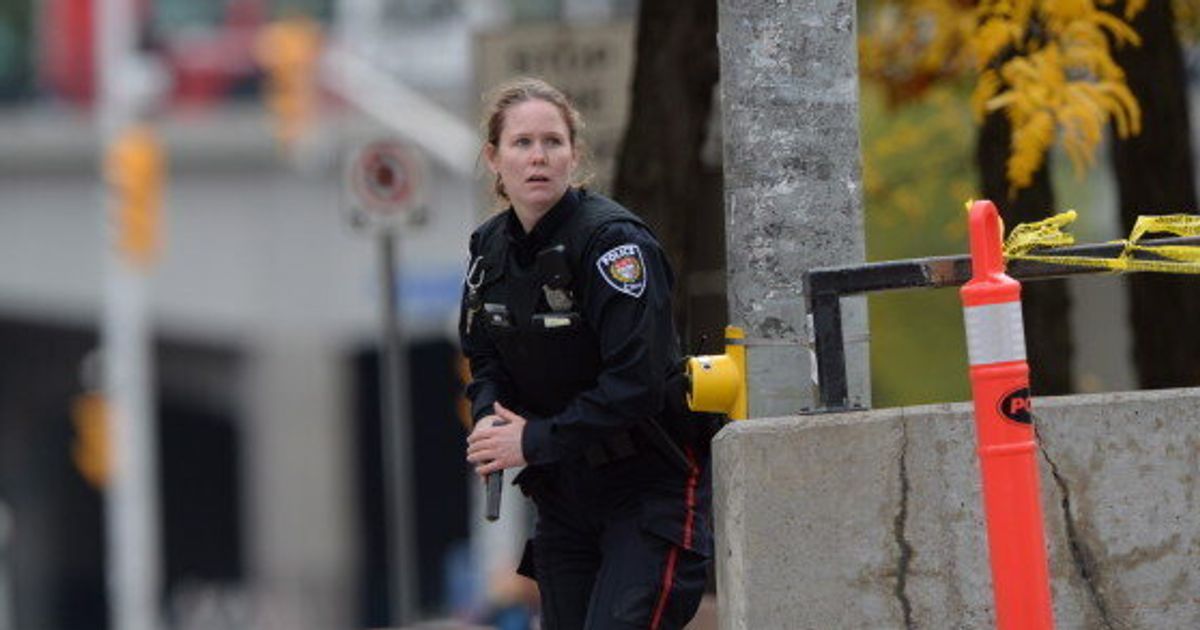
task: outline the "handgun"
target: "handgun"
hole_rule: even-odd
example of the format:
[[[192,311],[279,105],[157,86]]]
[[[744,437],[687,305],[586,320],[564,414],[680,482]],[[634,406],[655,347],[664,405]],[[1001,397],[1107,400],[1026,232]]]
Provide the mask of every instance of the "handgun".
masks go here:
[[[503,476],[503,470],[495,472],[485,475],[486,492],[485,496],[486,508],[485,518],[489,521],[493,522],[499,519],[504,474]],[[509,420],[497,419],[492,426],[502,426],[508,424]]]

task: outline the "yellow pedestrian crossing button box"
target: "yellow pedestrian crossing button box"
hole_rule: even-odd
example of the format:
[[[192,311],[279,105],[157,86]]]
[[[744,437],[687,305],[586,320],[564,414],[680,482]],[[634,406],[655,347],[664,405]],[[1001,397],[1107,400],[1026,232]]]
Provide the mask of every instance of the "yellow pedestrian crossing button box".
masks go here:
[[[731,419],[738,420],[747,418],[747,397],[745,347],[741,342],[744,338],[744,332],[736,326],[726,326],[726,348],[724,354],[688,357],[686,371],[689,381],[687,400],[689,406],[693,411],[725,414]]]

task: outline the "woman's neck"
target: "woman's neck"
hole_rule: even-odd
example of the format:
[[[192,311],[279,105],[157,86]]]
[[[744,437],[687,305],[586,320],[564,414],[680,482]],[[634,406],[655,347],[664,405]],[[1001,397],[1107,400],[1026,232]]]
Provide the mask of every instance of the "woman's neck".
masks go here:
[[[544,207],[538,206],[528,206],[510,202],[514,212],[526,234],[531,233],[535,227],[553,208],[562,203],[565,198],[572,193],[572,188],[568,187],[557,199],[555,202]]]
[[[514,205],[514,211],[525,233],[529,234],[537,224],[548,212],[550,208],[538,210],[523,208],[518,207]]]

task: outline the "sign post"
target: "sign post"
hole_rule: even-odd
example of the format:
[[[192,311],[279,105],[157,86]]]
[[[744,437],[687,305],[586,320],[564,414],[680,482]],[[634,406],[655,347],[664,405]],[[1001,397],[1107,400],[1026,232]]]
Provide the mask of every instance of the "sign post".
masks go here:
[[[350,159],[346,174],[347,187],[353,197],[349,217],[352,225],[373,231],[378,238],[380,257],[382,347],[380,372],[382,457],[385,494],[384,498],[389,581],[390,617],[392,625],[403,626],[413,622],[417,615],[417,579],[413,483],[404,465],[413,452],[410,443],[411,434],[402,407],[408,402],[407,389],[408,379],[399,309],[398,280],[398,234],[423,222],[425,209],[422,197],[425,173],[424,161],[410,147],[396,140],[377,140],[362,146]]]

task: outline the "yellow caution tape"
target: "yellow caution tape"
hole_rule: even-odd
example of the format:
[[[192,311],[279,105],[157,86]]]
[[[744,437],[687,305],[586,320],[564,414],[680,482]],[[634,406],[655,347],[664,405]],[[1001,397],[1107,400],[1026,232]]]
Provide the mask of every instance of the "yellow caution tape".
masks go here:
[[[1029,253],[1040,248],[1068,246],[1074,244],[1074,237],[1061,230],[1077,218],[1077,212],[1070,210],[1038,222],[1018,225],[1010,233],[1004,244],[1004,257],[1009,260],[1025,260],[1064,265],[1084,266],[1108,269],[1115,272],[1148,272],[1200,274],[1200,246],[1157,246],[1141,245],[1137,242],[1147,233],[1168,233],[1180,236],[1200,236],[1200,216],[1186,215],[1139,216],[1127,240],[1113,242],[1124,246],[1122,251],[1116,258],[1040,255]],[[1134,253],[1139,251],[1156,255],[1166,260],[1143,260],[1133,258]]]

